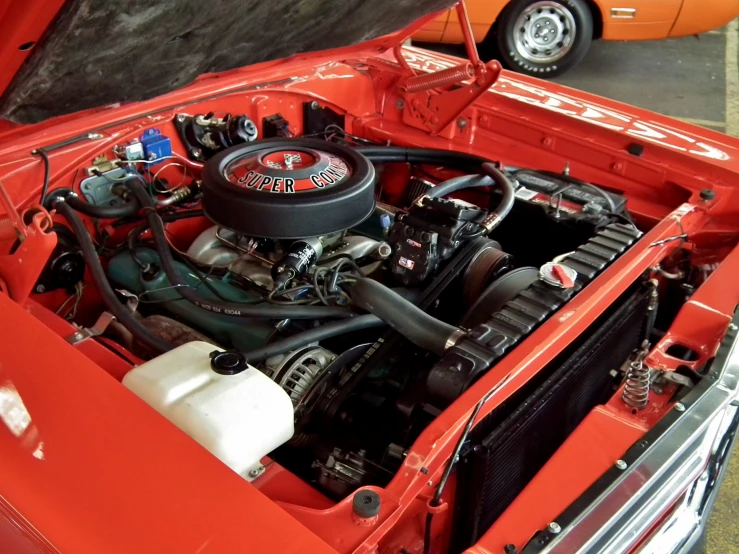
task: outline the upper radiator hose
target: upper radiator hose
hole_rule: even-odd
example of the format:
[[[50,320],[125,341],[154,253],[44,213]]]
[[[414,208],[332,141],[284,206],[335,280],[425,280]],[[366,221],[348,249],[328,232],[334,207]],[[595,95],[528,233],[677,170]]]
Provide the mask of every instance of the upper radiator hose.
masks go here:
[[[387,287],[376,281],[366,278],[359,278],[351,291],[352,301],[359,307],[375,315],[416,345],[439,355],[455,344],[464,332],[460,329],[440,321],[430,315]]]

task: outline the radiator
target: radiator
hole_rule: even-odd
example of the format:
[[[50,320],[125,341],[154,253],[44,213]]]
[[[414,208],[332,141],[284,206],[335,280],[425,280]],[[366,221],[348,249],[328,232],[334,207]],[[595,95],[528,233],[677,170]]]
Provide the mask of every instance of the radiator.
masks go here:
[[[592,325],[564,352],[544,368],[524,387],[480,422],[473,430],[458,465],[454,520],[451,552],[460,552],[476,542],[512,502],[584,418],[596,405],[604,403],[615,392],[615,384],[610,372],[620,367],[642,340],[648,302],[648,295],[643,287],[635,285]]]

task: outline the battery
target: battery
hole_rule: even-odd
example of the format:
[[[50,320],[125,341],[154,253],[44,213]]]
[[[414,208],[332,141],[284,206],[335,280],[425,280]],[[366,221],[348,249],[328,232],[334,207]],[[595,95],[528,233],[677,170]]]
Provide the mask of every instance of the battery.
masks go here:
[[[511,173],[510,177],[516,187],[514,207],[489,237],[505,245],[505,250],[515,257],[518,265],[529,265],[538,267],[564,253],[575,250],[586,242],[602,228],[609,224],[627,217],[625,197],[567,176],[529,169],[521,169]]]
[[[550,173],[526,169],[518,170],[513,176],[517,184],[516,197],[521,200],[550,207],[554,210],[560,209],[564,214],[577,215],[584,211],[583,216],[596,215],[602,212],[606,215],[610,213],[623,214],[627,198],[563,175],[559,176]]]

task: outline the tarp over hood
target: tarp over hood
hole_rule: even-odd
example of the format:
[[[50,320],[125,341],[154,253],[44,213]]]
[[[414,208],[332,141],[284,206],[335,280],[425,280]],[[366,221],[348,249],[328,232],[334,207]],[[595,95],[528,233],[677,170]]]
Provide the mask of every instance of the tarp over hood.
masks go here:
[[[107,0],[67,0],[0,98],[0,117],[19,123],[35,123],[56,116],[115,103],[145,100],[185,86],[201,74],[220,72],[263,62],[277,60],[297,54],[350,46],[401,30],[423,15],[450,7],[456,0],[134,0],[114,2]],[[408,35],[400,33],[394,41],[403,40]]]

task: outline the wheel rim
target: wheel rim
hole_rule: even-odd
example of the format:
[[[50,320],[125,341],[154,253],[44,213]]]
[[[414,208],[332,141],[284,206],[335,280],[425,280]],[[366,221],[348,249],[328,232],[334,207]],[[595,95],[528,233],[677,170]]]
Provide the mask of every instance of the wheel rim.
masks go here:
[[[574,17],[570,10],[558,2],[550,1],[539,1],[527,7],[517,19],[514,28],[514,44],[517,54],[527,61],[539,64],[545,64],[555,62],[563,58],[572,48],[576,34],[576,25]]]

